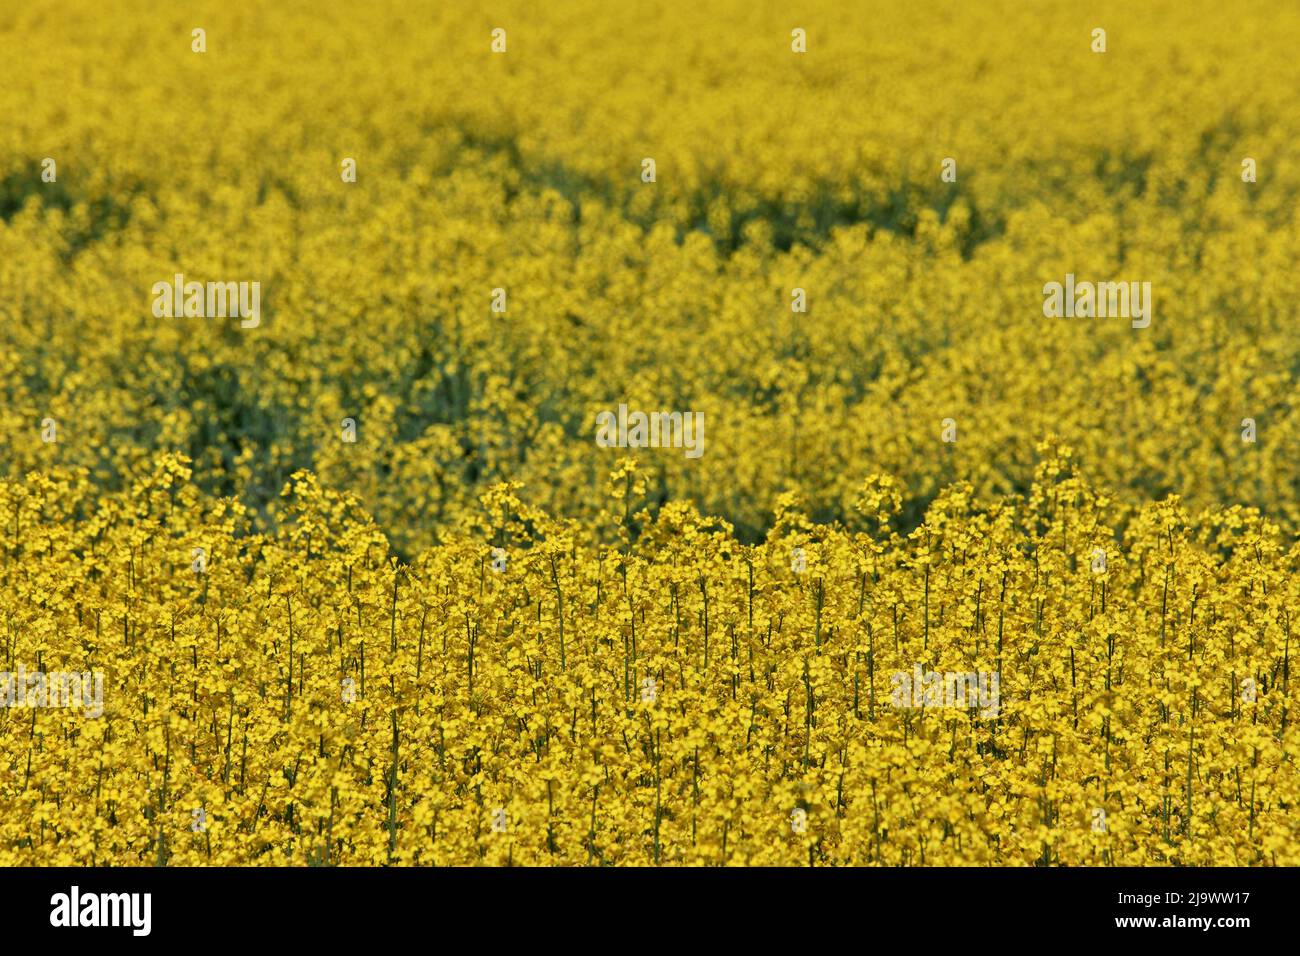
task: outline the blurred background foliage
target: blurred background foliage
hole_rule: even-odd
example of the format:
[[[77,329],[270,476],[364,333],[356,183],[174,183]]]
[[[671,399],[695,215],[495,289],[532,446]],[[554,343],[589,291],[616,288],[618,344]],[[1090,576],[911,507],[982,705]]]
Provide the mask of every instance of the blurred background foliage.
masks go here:
[[[914,526],[942,487],[966,479],[979,500],[1027,491],[1041,437],[1069,440],[1084,471],[1134,505],[1178,491],[1190,505],[1257,505],[1291,531],[1300,517],[1300,424],[1291,406],[1297,371],[1297,192],[1297,8],[1271,5],[1038,3],[809,4],[796,12],[774,2],[497,4],[322,3],[201,3],[185,10],[127,1],[109,17],[89,1],[15,7],[0,25],[0,466],[12,476],[55,463],[85,468],[106,489],[124,489],[160,450],[186,454],[204,491],[242,499],[260,524],[274,524],[287,476],[310,467],[327,487],[355,492],[406,556],[463,524],[484,487],[512,479],[530,504],[592,524],[616,453],[594,445],[595,414],[618,406],[705,412],[705,456],[693,462],[674,449],[641,451],[648,507],[685,498],[754,542],[769,528],[778,495],[798,489],[813,520],[852,519],[853,492],[868,473],[894,474],[905,488],[901,527]],[[150,287],[180,271],[190,280],[261,281],[262,327],[244,331],[234,319],[154,319]],[[1041,286],[1064,277],[1152,282],[1155,320],[1143,331],[1120,319],[1044,319]],[[57,445],[39,441],[44,417],[60,423]],[[809,53],[791,53],[792,28],[807,30]],[[508,290],[506,315],[488,309],[494,287]],[[492,28],[507,29],[507,53],[490,52]],[[792,288],[807,290],[808,313],[791,313]],[[1242,158],[1258,161],[1258,183],[1241,182]],[[358,182],[341,182],[342,158],[357,159]],[[193,28],[207,30],[207,53],[190,52]],[[40,161],[57,160],[58,182],[41,182]],[[955,445],[938,440],[946,417],[959,424]],[[939,180],[944,157],[957,160],[957,183]],[[1258,421],[1258,442],[1241,441],[1242,418]],[[1089,50],[1096,26],[1107,29],[1107,53]],[[345,417],[358,422],[357,444],[340,441]],[[657,182],[640,181],[644,157],[656,159]]]

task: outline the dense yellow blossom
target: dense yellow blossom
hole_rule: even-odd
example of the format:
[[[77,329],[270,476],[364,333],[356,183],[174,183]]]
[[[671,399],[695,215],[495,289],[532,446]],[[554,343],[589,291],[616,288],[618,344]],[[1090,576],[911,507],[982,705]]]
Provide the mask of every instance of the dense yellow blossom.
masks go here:
[[[1300,606],[1300,421],[1291,405],[1300,363],[1298,10],[1280,5],[1069,3],[630,3],[197,3],[63,1],[6,8],[0,43],[0,671],[103,673],[103,715],[46,706],[0,708],[0,864],[1300,864],[1291,620]],[[594,440],[596,415],[619,405],[704,413],[706,451],[604,449]],[[1066,275],[1151,282],[1153,321],[1044,317],[1043,286]],[[174,277],[262,284],[261,321],[156,317],[150,288]],[[998,708],[899,705],[894,678],[916,672],[997,675]]]
[[[75,709],[9,709],[0,730],[7,767],[0,798],[0,825],[7,862],[215,863],[992,864],[1069,863],[1295,864],[1300,824],[1289,667],[1300,549],[1284,547],[1277,525],[1238,506],[1190,517],[1176,498],[1141,508],[1122,542],[1110,529],[1114,506],[1073,474],[1069,450],[1046,445],[1029,498],[977,510],[965,482],[947,488],[910,535],[892,531],[887,479],[864,481],[857,527],[813,526],[789,499],[763,543],[741,545],[726,524],[678,503],[645,520],[635,545],[584,546],[574,526],[528,507],[505,485],[483,494],[480,523],[403,566],[388,558],[387,542],[352,496],[326,491],[306,472],[288,482],[278,531],[254,533],[241,505],[197,497],[185,461],[165,456],[129,493],[106,498],[80,474],[57,469],[2,486],[8,655],[50,671],[105,672],[104,714],[91,720]],[[1001,678],[998,709],[898,706],[891,674],[983,670]],[[645,515],[618,505],[608,513],[614,540]],[[630,460],[609,482],[616,503],[641,476]],[[189,563],[196,545],[209,556],[202,573]]]

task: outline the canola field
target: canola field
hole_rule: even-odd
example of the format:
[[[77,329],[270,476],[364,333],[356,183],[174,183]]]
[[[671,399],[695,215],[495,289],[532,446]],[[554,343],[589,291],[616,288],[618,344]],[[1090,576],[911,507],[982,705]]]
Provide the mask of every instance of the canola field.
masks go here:
[[[931,2],[525,2],[97,3],[5,6],[0,42],[0,865],[1046,866],[1300,864],[1293,616],[1300,612],[1300,280],[1299,9],[1287,4]],[[626,410],[676,414],[693,441],[636,442]]]

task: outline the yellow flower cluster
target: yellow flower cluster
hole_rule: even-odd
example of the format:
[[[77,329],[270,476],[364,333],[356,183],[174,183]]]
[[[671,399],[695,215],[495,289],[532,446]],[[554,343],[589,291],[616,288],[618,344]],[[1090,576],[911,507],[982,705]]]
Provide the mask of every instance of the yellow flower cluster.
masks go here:
[[[0,42],[0,698],[0,864],[1300,864],[1291,621],[1300,603],[1300,419],[1291,403],[1300,364],[1300,196],[1297,9],[1188,0],[1175,5],[974,3],[784,4],[735,0],[657,6],[570,0],[477,4],[199,2],[182,8],[72,0],[8,10]],[[597,415],[623,405],[703,414],[705,452],[612,450],[595,442]],[[1045,315],[1043,287],[1066,277],[1151,283],[1152,321]],[[179,275],[201,282],[260,282],[261,321],[157,315],[150,289]],[[102,715],[11,678],[36,674],[102,675]]]
[[[528,507],[507,484],[482,495],[479,527],[400,566],[358,503],[299,473],[284,488],[284,520],[273,536],[251,532],[241,506],[197,497],[185,461],[166,456],[127,494],[105,500],[83,474],[54,473],[2,485],[7,652],[33,670],[104,673],[103,715],[91,720],[76,708],[10,707],[0,726],[0,858],[4,863],[221,864],[1300,864],[1291,620],[1300,598],[1300,548],[1283,549],[1277,526],[1240,506],[1190,517],[1175,498],[1141,509],[1121,543],[1110,529],[1111,503],[1073,474],[1069,449],[1048,446],[1027,500],[980,510],[967,483],[949,487],[910,535],[891,528],[900,489],[890,478],[862,482],[854,528],[812,524],[788,496],[762,544],[740,545],[727,525],[673,503],[651,518],[629,504],[644,477],[630,458],[608,480],[606,516],[617,542],[600,551],[581,544],[573,526]],[[902,689],[912,674],[981,672],[979,699]]]

